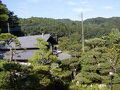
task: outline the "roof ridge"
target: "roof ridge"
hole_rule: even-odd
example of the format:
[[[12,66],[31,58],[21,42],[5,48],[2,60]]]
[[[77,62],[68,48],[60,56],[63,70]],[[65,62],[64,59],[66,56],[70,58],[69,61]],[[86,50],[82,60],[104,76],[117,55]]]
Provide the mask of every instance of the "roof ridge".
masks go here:
[[[26,37],[33,37],[38,36],[42,36],[42,34],[38,35],[34,35],[26,36],[17,37],[19,38]],[[43,34],[45,35],[49,35],[52,36],[50,34]]]

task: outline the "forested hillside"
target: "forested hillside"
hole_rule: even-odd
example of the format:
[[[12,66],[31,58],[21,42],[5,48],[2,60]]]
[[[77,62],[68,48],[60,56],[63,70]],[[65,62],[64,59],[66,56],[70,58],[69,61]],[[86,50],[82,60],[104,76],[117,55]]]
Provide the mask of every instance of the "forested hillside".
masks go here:
[[[33,17],[26,19],[22,19],[21,17],[20,21],[20,25],[23,32],[28,35],[32,35],[41,34],[43,31],[43,33],[47,33],[58,34],[58,36],[70,36],[72,34],[77,32],[77,33],[81,35],[80,32],[81,34],[81,22],[79,21],[74,21],[67,19],[60,19],[44,18]],[[108,34],[113,28],[115,28],[120,29],[120,17],[105,18],[99,17],[98,18],[94,18],[85,20],[84,23],[85,34],[85,38],[89,38],[100,37],[100,36]]]
[[[120,33],[120,17],[104,18],[101,17],[84,20],[85,39],[84,44],[84,53],[82,50],[83,47],[81,43],[81,21],[74,21],[67,19],[62,19],[42,18],[34,17],[23,19],[24,18],[19,18],[12,12],[7,8],[5,4],[0,0],[0,42],[1,48],[0,56],[3,57],[6,50],[3,49],[2,46],[8,46],[9,48],[7,55],[11,54],[10,55],[10,59],[6,60],[0,59],[0,90],[120,90]],[[42,33],[49,33],[54,35],[58,35],[59,39],[58,45],[54,46],[58,48],[57,53],[59,50],[63,51],[55,56],[52,51],[48,49],[48,45],[51,44],[41,39],[37,39],[37,44],[35,44],[38,49],[33,55],[33,57],[28,59],[28,62],[24,62],[20,63],[19,61],[13,59],[14,53],[21,57],[18,52],[25,55],[28,54],[23,52],[27,52],[27,47],[20,51],[18,48],[14,49],[13,48],[10,43],[14,42],[16,46],[21,48],[21,44],[19,40],[18,40],[16,36],[31,35],[36,35]],[[61,60],[59,57],[60,54],[69,54],[72,58]],[[35,48],[32,49],[35,51]],[[35,43],[29,42],[33,44]],[[29,50],[33,50],[29,48]]]

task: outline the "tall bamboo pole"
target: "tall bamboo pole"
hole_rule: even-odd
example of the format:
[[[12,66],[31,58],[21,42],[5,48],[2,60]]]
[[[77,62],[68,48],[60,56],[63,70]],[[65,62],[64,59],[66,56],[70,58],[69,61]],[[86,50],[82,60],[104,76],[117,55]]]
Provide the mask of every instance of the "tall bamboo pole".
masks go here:
[[[81,13],[81,18],[82,30],[82,52],[84,53],[85,52],[84,47],[84,31],[83,18],[83,13]]]

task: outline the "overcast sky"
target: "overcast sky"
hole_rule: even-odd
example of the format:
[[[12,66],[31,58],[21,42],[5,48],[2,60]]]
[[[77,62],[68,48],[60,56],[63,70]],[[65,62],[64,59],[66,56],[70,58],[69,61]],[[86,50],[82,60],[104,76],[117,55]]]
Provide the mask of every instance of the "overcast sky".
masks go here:
[[[24,18],[28,18],[32,16],[36,17],[40,17],[55,18],[60,19],[65,18],[75,20],[80,20],[80,13],[82,12],[84,13],[84,17],[85,19],[87,18],[104,17],[109,17],[120,16],[120,0],[2,0],[3,3],[6,4],[9,9],[10,10],[14,12],[18,17]]]

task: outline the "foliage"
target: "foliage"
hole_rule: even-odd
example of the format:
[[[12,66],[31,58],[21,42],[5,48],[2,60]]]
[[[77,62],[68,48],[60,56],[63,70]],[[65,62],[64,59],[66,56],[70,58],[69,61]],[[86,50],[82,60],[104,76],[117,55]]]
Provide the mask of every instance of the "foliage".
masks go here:
[[[89,39],[85,42],[85,46],[89,48],[85,50],[85,53],[81,53],[81,45],[79,45],[79,41],[71,42],[65,42],[63,46],[68,44],[65,44],[68,43],[74,43],[69,46],[73,48],[65,47],[67,48],[63,50],[70,50],[69,52],[73,51],[74,53],[76,52],[80,53],[80,57],[75,57],[73,56],[72,58],[61,61],[57,61],[57,60],[56,56],[52,55],[52,54],[48,49],[47,45],[49,44],[44,41],[45,40],[39,39],[38,38],[38,43],[37,45],[39,49],[31,60],[31,66],[27,66],[14,62],[5,62],[1,61],[0,64],[0,80],[1,78],[0,84],[0,88],[3,89],[8,89],[23,90],[28,89],[33,90],[31,89],[42,90],[61,90],[59,89],[66,90],[108,90],[108,86],[111,81],[110,82],[111,76],[110,78],[109,72],[111,71],[114,73],[112,77],[112,83],[114,84],[113,87],[115,88],[118,86],[115,84],[120,82],[120,49],[119,45],[120,41],[119,40],[119,36],[120,32],[116,29],[113,31],[108,35],[100,38]],[[0,39],[6,40],[4,39],[8,38],[7,36],[3,35],[5,37]],[[68,39],[68,41],[70,41],[70,38],[64,37],[62,37]],[[65,41],[61,38],[61,43]],[[75,36],[74,40],[77,39]],[[76,49],[76,50],[73,49],[77,48]]]
[[[51,54],[53,53],[49,50],[48,49],[47,45],[49,44],[42,39],[38,39],[37,47],[39,48],[39,49],[32,58],[31,60],[32,64],[33,62],[36,63],[48,64],[52,62],[53,61],[57,60],[57,57],[54,55]]]
[[[1,34],[0,35],[0,40],[1,42],[0,43],[4,45],[9,45],[13,42],[14,42],[16,46],[20,45],[19,41],[18,41],[17,37],[9,33],[3,33]]]
[[[0,24],[2,22],[6,22],[8,19],[9,18],[8,15],[9,12],[5,4],[2,3],[2,1],[0,1],[0,12],[1,10],[0,17]]]
[[[119,43],[119,36],[120,32],[116,29],[109,34],[110,35],[100,38],[98,38],[90,39],[85,42],[88,47],[90,47],[88,51],[87,49],[86,52],[82,54],[80,58],[79,58],[81,66],[81,69],[77,74],[73,80],[73,84],[72,86],[70,85],[71,88],[73,88],[73,90],[80,88],[81,88],[81,85],[88,85],[103,84],[107,85],[111,82],[110,79],[111,78],[109,74],[111,71],[114,73],[112,77],[112,83],[119,83],[120,79],[119,71],[120,59],[119,55],[120,53],[119,48],[120,50]],[[87,88],[82,89],[80,90],[87,90]],[[77,87],[76,84],[79,84]],[[94,89],[91,89],[91,90],[95,90]],[[96,90],[98,90],[99,89],[95,89]]]
[[[47,49],[48,43],[46,42],[42,39],[38,39],[37,47],[40,49],[35,53],[34,57],[30,59],[31,66],[25,66],[15,62],[9,62],[1,61],[0,64],[0,89],[6,90],[10,89],[11,90],[34,90],[32,89],[39,90],[68,90],[66,89],[73,90],[108,90],[107,86],[110,82],[110,78],[109,72],[111,71],[114,73],[112,77],[113,88],[117,88],[117,87],[116,83],[120,83],[120,31],[119,33],[120,27],[120,19],[119,17],[107,18],[98,18],[88,19],[84,21],[85,35],[85,53],[82,53],[81,46],[81,28],[80,21],[73,21],[66,19],[59,19],[41,18],[33,17],[26,19],[20,19],[20,22],[16,15],[12,12],[7,9],[6,5],[1,2],[0,3],[0,11],[1,9],[0,18],[0,28],[1,32],[6,32],[5,29],[7,30],[7,24],[9,21],[10,25],[11,33],[15,35],[8,34],[10,33],[0,35],[0,44],[7,45],[14,41],[17,45],[19,45],[19,41],[18,41],[16,36],[13,35],[21,36],[23,33],[16,32],[12,32],[12,30],[18,30],[18,32],[21,28],[25,35],[34,35],[44,33],[51,33],[53,36],[57,34],[59,38],[59,48],[64,51],[68,51],[68,53],[72,55],[72,58],[65,60],[61,61],[57,61],[57,57],[53,55],[51,51]],[[103,85],[105,87],[100,88],[99,85]]]
[[[15,15],[14,14],[14,13],[9,10],[6,5],[1,2],[3,1],[0,1],[0,30],[1,28],[0,32],[3,33],[7,33],[8,31],[8,24],[9,22],[10,33],[15,35],[16,36],[23,36],[24,35],[22,31],[21,33],[21,28],[19,24],[19,18]]]
[[[28,35],[32,35],[41,34],[42,32],[45,33],[57,34],[59,38],[60,37],[63,36],[67,37],[66,36],[70,38],[71,36],[72,38],[75,34],[79,34],[75,36],[80,38],[75,40],[75,41],[80,40],[81,34],[81,22],[79,21],[74,21],[67,19],[58,19],[46,18],[30,17],[32,18],[22,19],[21,17],[20,21],[20,25],[23,32],[24,30],[24,33]],[[84,22],[85,37],[86,39],[90,38],[99,37],[109,34],[113,28],[117,28],[120,29],[120,25],[119,27],[120,21],[120,17],[104,18],[98,18],[100,17],[96,18],[86,19]]]
[[[28,18],[18,18],[15,14],[14,16],[14,12],[12,12],[7,8],[5,4],[2,3],[2,0],[0,3],[0,11],[1,9],[0,18],[0,26],[1,32],[8,32],[7,29],[7,23],[9,23],[11,33],[17,36],[30,35],[37,35],[43,33],[51,33],[53,35],[57,34],[59,38],[60,37],[66,36],[70,38],[72,37],[74,38],[79,37],[77,40],[73,39],[73,41],[80,41],[81,33],[81,26],[80,21],[74,21],[67,19],[61,19],[43,18],[34,17]],[[88,38],[101,37],[101,36],[109,34],[113,28],[117,28],[120,29],[120,25],[119,27],[120,21],[120,17],[104,18],[99,17],[97,18],[86,19],[84,22],[85,34],[85,38],[88,39]]]
[[[9,72],[1,71],[0,74],[0,89],[5,89],[8,84],[7,80],[8,78],[6,77],[8,77],[10,73]]]
[[[30,60],[33,70],[32,68],[32,73],[38,77],[39,85],[40,83],[41,87],[38,87],[38,88],[50,90],[50,89],[52,90],[56,90],[56,88],[65,88],[63,87],[61,87],[62,84],[64,86],[65,86],[64,81],[62,80],[67,80],[67,77],[69,77],[71,73],[69,72],[71,71],[67,71],[67,72],[63,70],[60,68],[58,63],[56,63],[57,59],[57,57],[53,55],[52,54],[48,49],[47,45],[49,44],[42,39],[38,39],[38,43],[37,45],[39,49],[38,53],[37,51],[34,57],[33,55],[33,58],[31,58],[31,62]],[[57,86],[57,82],[59,85],[60,83],[60,87],[58,84]]]
[[[101,86],[100,88],[100,85],[80,85],[76,83],[76,85],[71,85],[69,90],[110,90],[106,87],[108,86],[102,86],[104,87]]]

